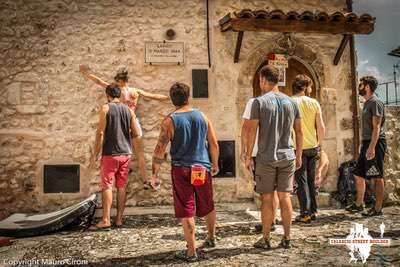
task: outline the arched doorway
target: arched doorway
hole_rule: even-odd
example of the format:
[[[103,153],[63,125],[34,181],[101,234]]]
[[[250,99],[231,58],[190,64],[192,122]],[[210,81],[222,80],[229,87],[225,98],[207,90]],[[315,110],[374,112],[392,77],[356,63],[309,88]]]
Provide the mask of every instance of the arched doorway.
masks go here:
[[[298,59],[294,57],[289,57],[288,66],[289,66],[286,70],[286,84],[284,87],[282,86],[279,87],[280,91],[290,96],[292,95],[292,90],[291,86],[294,79],[296,75],[300,74],[304,74],[311,78],[313,82],[311,97],[316,98],[318,86],[315,75],[313,75],[309,69]],[[256,97],[261,95],[261,91],[259,83],[259,70],[264,66],[268,64],[268,60],[265,60],[258,68],[254,75],[253,82],[253,96]]]

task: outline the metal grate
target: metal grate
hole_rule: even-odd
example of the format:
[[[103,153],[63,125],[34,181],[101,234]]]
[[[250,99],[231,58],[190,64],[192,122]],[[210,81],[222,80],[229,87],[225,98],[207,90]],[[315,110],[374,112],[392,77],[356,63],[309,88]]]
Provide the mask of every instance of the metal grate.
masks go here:
[[[44,180],[43,187],[44,193],[78,193],[80,190],[80,165],[44,165]]]

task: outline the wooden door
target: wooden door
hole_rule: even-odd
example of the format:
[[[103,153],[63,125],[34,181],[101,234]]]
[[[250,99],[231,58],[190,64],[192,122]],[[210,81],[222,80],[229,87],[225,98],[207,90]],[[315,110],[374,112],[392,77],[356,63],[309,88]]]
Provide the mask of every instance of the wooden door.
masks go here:
[[[290,96],[292,95],[292,83],[296,75],[300,74],[304,74],[311,78],[313,82],[311,97],[316,98],[316,95],[315,82],[313,79],[313,77],[310,72],[303,64],[296,60],[290,57],[289,62],[288,61],[289,66],[286,70],[286,84],[283,88],[283,86],[279,87],[280,91]],[[267,64],[267,60],[260,65],[255,74],[253,80],[253,96],[256,97],[261,95],[261,91],[259,83],[259,74],[258,74],[260,69]]]

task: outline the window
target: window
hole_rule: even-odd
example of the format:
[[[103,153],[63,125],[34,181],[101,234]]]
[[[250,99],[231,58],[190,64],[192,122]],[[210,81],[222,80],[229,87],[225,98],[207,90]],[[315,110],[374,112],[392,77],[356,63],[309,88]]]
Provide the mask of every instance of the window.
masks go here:
[[[193,69],[192,72],[192,78],[193,98],[208,98],[208,70],[206,69]]]

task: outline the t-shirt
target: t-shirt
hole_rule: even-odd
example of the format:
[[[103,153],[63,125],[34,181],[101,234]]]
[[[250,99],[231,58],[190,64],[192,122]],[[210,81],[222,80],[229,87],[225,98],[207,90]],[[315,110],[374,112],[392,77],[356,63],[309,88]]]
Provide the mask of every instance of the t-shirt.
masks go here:
[[[247,103],[242,117],[244,119],[250,119],[251,113],[252,104],[253,104],[255,98],[251,98]],[[258,150],[258,138],[259,130],[257,129],[256,139],[255,142],[252,153],[252,157],[256,157]]]
[[[317,137],[316,124],[316,117],[318,113],[321,113],[321,108],[317,100],[306,96],[294,96],[293,99],[298,105],[300,112],[302,120],[303,138],[303,149],[309,149],[317,147],[319,145]]]
[[[379,136],[379,138],[385,138],[385,107],[383,102],[374,94],[372,97],[367,100],[364,104],[362,115],[362,140],[371,140],[373,127],[372,120],[373,116],[377,116],[382,118],[380,131]]]
[[[300,113],[297,104],[287,95],[280,92],[269,92],[255,99],[252,105],[251,115],[250,119],[259,120],[259,136],[258,145],[257,162],[266,163],[270,163],[280,161],[290,161],[295,159],[295,155],[291,138],[291,132],[295,119],[300,119]]]

